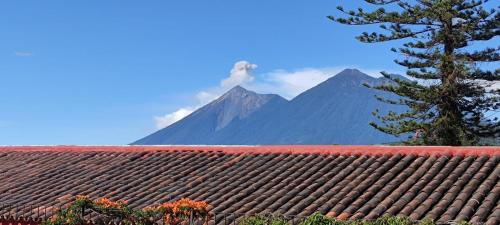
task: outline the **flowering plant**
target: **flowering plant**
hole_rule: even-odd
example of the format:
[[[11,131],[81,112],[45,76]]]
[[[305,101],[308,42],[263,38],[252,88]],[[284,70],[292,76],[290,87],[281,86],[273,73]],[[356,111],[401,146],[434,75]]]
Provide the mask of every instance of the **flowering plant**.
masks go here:
[[[145,209],[146,211],[153,212],[163,215],[163,220],[166,224],[170,224],[174,225],[179,224],[183,221],[185,221],[189,219],[204,218],[208,215],[208,209],[209,205],[205,202],[195,201],[188,199],[184,198],[174,202],[169,202],[159,205],[155,207]]]
[[[132,219],[132,216],[133,212],[128,206],[126,201],[112,201],[106,198],[102,198],[92,202],[93,203],[91,209],[94,211],[98,212],[100,214],[116,218],[120,220],[128,219]]]
[[[85,208],[92,204],[92,201],[86,196],[77,195],[75,201],[66,208],[61,208],[55,212],[55,216],[51,216],[50,220],[45,221],[45,224],[52,225],[68,225],[83,224],[84,220],[81,215],[84,213],[84,208]]]
[[[173,225],[177,225],[190,220],[192,221],[201,219],[206,221],[208,214],[209,205],[205,202],[194,201],[189,199],[182,199],[180,200],[147,207],[141,210],[132,210],[128,205],[126,201],[113,201],[107,198],[103,198],[96,200],[92,200],[86,196],[77,196],[75,200],[67,207],[58,211],[52,216],[50,220],[45,221],[42,225],[81,225],[88,224],[84,217],[88,212],[94,212],[107,220],[117,220],[123,224],[148,225],[152,225],[161,220],[166,224]]]

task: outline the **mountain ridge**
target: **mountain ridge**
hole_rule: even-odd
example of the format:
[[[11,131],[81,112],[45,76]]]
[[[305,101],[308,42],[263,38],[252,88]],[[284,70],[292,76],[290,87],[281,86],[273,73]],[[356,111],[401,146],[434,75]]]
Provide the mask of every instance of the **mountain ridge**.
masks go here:
[[[263,95],[247,90],[240,86],[235,87],[219,98],[208,104],[190,115],[202,114],[204,119],[187,117],[176,123],[132,144],[228,144],[232,145],[247,144],[253,145],[272,144],[377,144],[397,141],[398,139],[378,131],[368,124],[374,119],[371,112],[378,108],[383,112],[392,109],[398,111],[402,109],[395,107],[391,107],[375,99],[374,95],[380,95],[388,98],[392,95],[365,87],[364,83],[375,85],[387,82],[387,78],[375,78],[365,74],[356,69],[346,69],[288,101],[278,95]],[[214,122],[213,116],[205,116],[214,110],[218,112],[217,117],[221,116],[225,119]],[[217,123],[222,126],[212,125],[213,129],[206,129],[206,124]],[[249,110],[240,110],[246,105],[250,105]],[[220,108],[221,102],[230,104]],[[245,96],[249,97],[248,101],[242,100]],[[222,110],[217,111],[214,107]],[[180,138],[170,138],[175,136]],[[247,104],[239,104],[243,102]]]
[[[194,141],[207,139],[217,131],[225,127],[234,120],[241,120],[252,114],[256,110],[270,103],[275,104],[282,104],[288,101],[281,96],[274,94],[259,94],[248,90],[238,85],[234,87],[217,99],[200,108],[184,118],[169,126],[153,133],[131,144],[165,144]]]

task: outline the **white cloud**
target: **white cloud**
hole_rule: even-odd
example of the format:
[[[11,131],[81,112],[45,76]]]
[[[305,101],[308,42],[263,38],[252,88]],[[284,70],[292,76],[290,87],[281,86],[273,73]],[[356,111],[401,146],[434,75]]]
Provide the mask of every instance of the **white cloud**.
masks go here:
[[[217,94],[220,92],[216,90],[211,90],[213,91],[200,91],[197,95],[196,93],[196,98],[198,102],[198,105],[204,105],[216,99],[221,95]]]
[[[288,99],[290,99],[324,81],[330,77],[341,71],[341,70],[334,68],[307,68],[293,71],[277,70],[264,75],[262,80],[249,84],[248,88],[261,93],[276,93]]]
[[[330,77],[338,73],[347,68],[357,68],[361,71],[369,75],[376,77],[380,77],[380,70],[372,69],[365,69],[355,66],[332,67],[318,68],[306,68],[288,71],[286,70],[275,70],[268,73],[264,73],[259,76],[255,76],[251,73],[258,66],[247,61],[238,61],[233,66],[228,77],[221,80],[219,86],[210,87],[198,92],[193,96],[197,103],[194,105],[182,107],[180,109],[162,116],[157,116],[153,118],[158,129],[163,128],[176,122],[193,112],[197,109],[216,99],[233,87],[239,85],[258,93],[269,93],[278,94],[285,98],[290,99],[324,81]]]
[[[20,57],[29,57],[34,56],[34,53],[32,52],[20,51],[16,51],[14,54],[15,56]]]
[[[188,108],[182,108],[174,112],[167,114],[163,116],[155,116],[154,119],[156,127],[156,128],[160,129],[168,126],[180,120],[193,112],[195,110]]]
[[[253,82],[256,78],[250,73],[258,66],[247,61],[237,61],[234,65],[230,72],[228,77],[220,81],[220,85],[215,87],[208,88],[205,90],[198,92],[195,96],[197,103],[196,105],[181,108],[171,113],[166,114],[162,116],[155,116],[154,119],[156,127],[159,129],[166,127],[178,121],[187,116],[193,112],[197,109],[214,100],[219,97],[227,91],[237,85],[244,85]]]
[[[273,93],[278,94],[287,99],[291,99],[303,92],[319,84],[347,68],[357,68],[362,72],[374,77],[381,77],[380,72],[384,70],[374,69],[365,69],[358,66],[341,66],[336,67],[312,68],[306,68],[288,71],[286,70],[276,70],[263,75],[261,79],[256,79],[256,81],[243,86],[260,93]],[[394,71],[388,71],[386,72],[399,73]]]
[[[229,88],[229,89],[237,85],[242,85],[251,82],[255,79],[255,77],[251,75],[252,69],[253,70],[258,67],[257,66],[246,61],[237,61],[231,70],[230,76],[228,78],[224,79],[220,82],[220,86],[223,88]]]

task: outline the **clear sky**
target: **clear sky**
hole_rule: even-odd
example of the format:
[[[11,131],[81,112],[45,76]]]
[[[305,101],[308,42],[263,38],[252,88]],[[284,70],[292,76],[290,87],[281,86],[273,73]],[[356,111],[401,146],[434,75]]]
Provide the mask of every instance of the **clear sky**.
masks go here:
[[[144,1],[102,0],[69,1],[7,0],[0,2],[0,26],[2,43],[0,47],[0,145],[45,144],[127,144],[152,132],[200,106],[229,88],[227,84],[241,84],[260,92],[275,92],[290,98],[343,68],[356,67],[372,75],[379,70],[398,72],[403,70],[392,62],[394,55],[389,51],[390,45],[382,44],[370,45],[357,42],[353,37],[366,28],[342,26],[329,21],[325,16],[337,13],[335,7],[341,3],[347,8],[358,7],[347,1],[322,0],[312,1],[246,0],[176,1],[150,0]],[[231,70],[238,61],[242,67]]]

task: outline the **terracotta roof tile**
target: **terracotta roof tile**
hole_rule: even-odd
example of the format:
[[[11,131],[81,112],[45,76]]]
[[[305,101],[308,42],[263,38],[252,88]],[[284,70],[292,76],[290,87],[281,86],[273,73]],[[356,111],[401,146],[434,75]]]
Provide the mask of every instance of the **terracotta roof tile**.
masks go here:
[[[56,208],[67,203],[70,197],[78,194],[128,200],[134,208],[184,197],[207,201],[214,206],[212,212],[244,214],[268,212],[289,215],[307,216],[317,211],[341,219],[371,219],[384,215],[406,215],[414,219],[431,218],[442,222],[458,220],[470,220],[475,223],[498,224],[500,216],[500,148],[490,148],[347,146],[261,146],[257,147],[181,146],[141,146],[131,147],[93,146],[89,147],[60,146],[56,147],[0,147],[0,204],[36,205],[43,209]],[[33,209],[10,209],[0,206],[0,214],[15,212],[26,215],[37,215]]]

